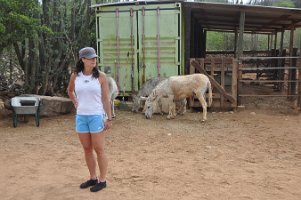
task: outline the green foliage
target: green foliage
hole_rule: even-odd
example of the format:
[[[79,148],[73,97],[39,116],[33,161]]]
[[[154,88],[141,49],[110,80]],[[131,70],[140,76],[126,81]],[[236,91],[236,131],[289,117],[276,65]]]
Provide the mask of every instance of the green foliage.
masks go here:
[[[0,21],[0,35],[4,33],[6,29],[5,26],[1,21],[1,18]]]
[[[196,2],[201,2],[214,3],[228,3],[228,0],[193,0]]]
[[[21,41],[33,35],[33,32],[37,30],[39,26],[39,17],[38,19],[39,5],[36,0],[0,0],[0,46],[3,48],[10,45],[15,42]]]
[[[224,49],[223,33],[217,32],[207,32],[207,50],[213,50],[211,51],[218,50]]]
[[[295,6],[294,2],[291,0],[280,0],[282,1],[277,1],[271,5],[274,5],[272,6],[283,7],[294,8]]]
[[[294,3],[296,8],[301,8],[301,1],[299,0],[293,0]]]
[[[207,37],[207,50],[210,51],[233,51],[234,49],[234,33],[212,32],[208,32]],[[253,35],[249,34],[244,34],[244,40],[243,47],[244,51],[250,51],[254,50],[257,51],[264,50],[268,50],[268,35],[256,34]],[[294,43],[294,48],[300,48],[301,42],[301,29],[297,29],[295,32]],[[289,48],[289,43],[290,31],[285,31],[284,36],[283,47],[287,49]],[[277,48],[281,47],[280,46],[280,33],[278,33]]]
[[[294,43],[296,48],[300,48],[301,46],[301,28],[300,28],[296,30],[295,35],[295,43]]]
[[[281,7],[296,8],[301,7],[301,1],[299,0],[255,0],[251,1],[251,4],[266,6],[272,6]]]

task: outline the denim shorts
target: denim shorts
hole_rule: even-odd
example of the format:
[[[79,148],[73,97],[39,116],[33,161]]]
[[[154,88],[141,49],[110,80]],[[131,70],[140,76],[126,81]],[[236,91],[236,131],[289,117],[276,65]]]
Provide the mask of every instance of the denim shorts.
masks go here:
[[[98,133],[103,131],[104,129],[104,115],[76,115],[76,132],[79,133]]]

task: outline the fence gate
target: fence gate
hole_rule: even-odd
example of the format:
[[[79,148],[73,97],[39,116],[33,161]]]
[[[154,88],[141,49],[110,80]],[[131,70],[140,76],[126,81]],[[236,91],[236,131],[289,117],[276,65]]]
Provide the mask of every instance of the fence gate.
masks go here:
[[[219,105],[213,105],[222,109],[230,108],[236,108],[244,103],[243,100],[250,102],[253,97],[260,98],[281,98],[285,101],[291,102],[291,106],[296,110],[300,110],[301,106],[301,57],[293,56],[295,57],[243,57],[238,61],[237,59],[224,57],[213,58],[191,59],[190,62],[190,73],[201,73],[205,74],[209,77],[214,89],[213,94],[214,99],[219,101]],[[200,107],[199,103],[192,99],[190,102],[191,107]]]
[[[237,71],[238,63],[236,59],[223,57],[218,58],[203,58],[199,59],[199,58],[190,60],[190,73],[202,73],[208,76],[212,85],[213,89],[213,99],[218,100],[213,102],[219,102],[219,104],[213,106],[221,109],[225,109],[230,108],[237,107]],[[190,100],[190,107],[200,107],[199,102],[194,100]]]

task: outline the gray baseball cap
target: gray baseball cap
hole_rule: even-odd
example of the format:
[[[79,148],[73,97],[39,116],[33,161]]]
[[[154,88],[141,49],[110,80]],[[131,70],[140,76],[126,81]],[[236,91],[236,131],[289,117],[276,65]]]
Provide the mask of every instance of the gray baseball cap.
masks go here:
[[[94,48],[90,47],[87,47],[80,49],[79,54],[79,59],[84,58],[89,59],[98,57],[96,53]]]

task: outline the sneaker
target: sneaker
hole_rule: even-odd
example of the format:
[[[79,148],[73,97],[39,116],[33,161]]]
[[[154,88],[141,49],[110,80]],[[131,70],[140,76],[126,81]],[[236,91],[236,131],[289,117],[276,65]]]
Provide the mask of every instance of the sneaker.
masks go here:
[[[96,192],[101,190],[106,187],[106,181],[104,182],[100,182],[96,184],[92,187],[90,189],[91,192]]]
[[[97,179],[93,180],[94,179],[89,179],[91,180],[88,180],[80,185],[80,188],[83,189],[88,188],[88,187],[96,185],[98,181]]]

